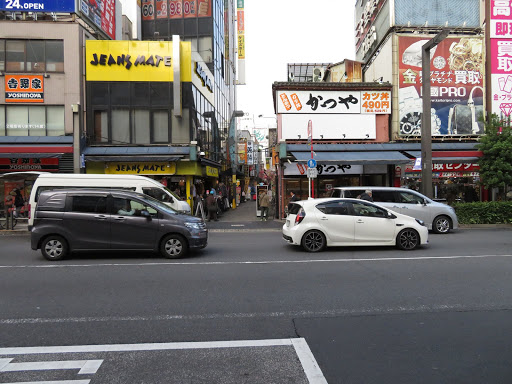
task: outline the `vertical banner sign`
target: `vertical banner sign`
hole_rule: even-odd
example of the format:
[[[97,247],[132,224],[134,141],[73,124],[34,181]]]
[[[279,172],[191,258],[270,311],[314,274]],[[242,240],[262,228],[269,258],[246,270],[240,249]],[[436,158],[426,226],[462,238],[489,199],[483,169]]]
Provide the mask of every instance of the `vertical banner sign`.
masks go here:
[[[238,51],[238,84],[245,84],[245,25],[244,4],[244,0],[237,0],[237,35],[238,45],[237,43]]]
[[[105,0],[101,2],[94,0],[80,0],[80,10],[81,14],[91,21],[112,39],[116,38],[115,34],[116,30],[115,25],[115,17],[116,13],[115,6],[116,0]]]
[[[247,144],[247,164],[250,165],[254,165],[254,148],[253,141],[248,141]]]
[[[490,0],[490,23],[491,67],[491,86],[492,108],[491,112],[504,117],[510,117],[512,110],[512,11],[510,1],[494,0]]]

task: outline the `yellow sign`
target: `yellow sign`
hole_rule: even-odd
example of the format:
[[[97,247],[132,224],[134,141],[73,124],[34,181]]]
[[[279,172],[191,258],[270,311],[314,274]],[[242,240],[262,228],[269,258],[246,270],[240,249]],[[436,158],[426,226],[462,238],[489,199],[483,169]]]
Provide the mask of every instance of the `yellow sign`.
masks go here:
[[[218,177],[219,176],[219,172],[218,168],[210,167],[211,166],[206,166],[206,176],[214,177]]]
[[[245,38],[244,34],[239,34],[238,37],[238,59],[245,59]]]
[[[86,40],[86,81],[149,81],[172,82],[174,77],[173,68],[176,64],[173,59],[172,42],[158,41],[132,41]],[[181,82],[192,82],[191,65],[191,42],[180,42],[181,55],[180,68],[180,76]]]
[[[113,162],[109,163],[106,163],[105,170],[105,174],[127,174],[150,175],[157,174],[172,175],[176,173],[176,163],[162,162],[139,162],[141,163],[133,162]]]

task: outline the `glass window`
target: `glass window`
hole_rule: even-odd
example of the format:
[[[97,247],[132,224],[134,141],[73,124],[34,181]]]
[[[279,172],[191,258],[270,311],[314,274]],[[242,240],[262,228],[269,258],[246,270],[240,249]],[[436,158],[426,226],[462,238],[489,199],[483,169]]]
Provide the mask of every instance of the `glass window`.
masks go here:
[[[130,126],[130,121],[129,110],[125,109],[117,109],[112,111],[112,144],[116,144],[118,145],[131,143]]]
[[[363,203],[356,202],[354,203],[353,204],[353,208],[355,215],[359,216],[374,217],[378,217],[385,218],[387,215],[387,211],[384,210],[375,206]]]
[[[132,110],[132,119],[134,127],[135,139],[135,144],[150,144],[150,123],[149,118],[150,114],[149,110],[140,110]]]
[[[0,40],[0,71],[5,71],[5,40]]]
[[[131,216],[140,216],[140,211],[145,210],[149,212],[153,216],[157,216],[157,211],[152,207],[136,200],[119,198],[114,198],[114,214],[120,215]]]
[[[424,203],[424,199],[418,195],[414,194],[413,193],[404,191],[405,192],[400,191],[399,194],[400,203],[420,204]]]
[[[92,213],[106,213],[106,206],[107,198],[104,196],[72,196],[72,204],[71,211],[75,212]]]
[[[168,111],[153,111],[153,142],[158,143],[169,143],[169,124]]]
[[[46,71],[51,72],[64,72],[64,42],[61,40],[50,40],[45,42],[46,50]]]
[[[45,41],[29,40],[26,43],[26,70],[33,72],[45,72]]]
[[[347,202],[343,201],[331,201],[333,202],[328,202],[317,205],[316,208],[322,212],[329,215],[349,215],[350,213],[350,208],[351,204]]]
[[[111,105],[128,106],[130,103],[130,82],[120,82],[118,83],[111,83]]]
[[[60,136],[65,135],[64,106],[47,106],[47,136]]]
[[[29,109],[29,136],[46,136],[46,108],[43,106],[31,106]]]
[[[95,106],[107,106],[109,98],[108,99],[109,94],[108,89],[108,84],[106,83],[89,82],[87,86],[91,88],[92,104]]]
[[[22,40],[6,40],[6,71],[11,72],[25,72],[25,42]]]
[[[169,87],[168,83],[162,82],[154,82],[150,83],[150,87],[151,103],[152,106],[158,106],[167,107],[171,101],[169,97]]]
[[[8,136],[28,136],[28,114],[29,106],[6,106],[6,132]]]
[[[6,135],[5,126],[5,108],[4,106],[0,106],[0,136],[4,136]]]
[[[97,143],[103,143],[108,142],[109,135],[108,132],[108,115],[107,111],[94,111],[94,141]]]
[[[396,201],[395,197],[395,193],[394,191],[380,190],[373,190],[372,193],[372,197],[374,202],[394,202]]]
[[[145,82],[131,82],[132,97],[131,102],[132,100],[132,105],[145,106],[149,106],[150,99],[149,96],[149,83]]]

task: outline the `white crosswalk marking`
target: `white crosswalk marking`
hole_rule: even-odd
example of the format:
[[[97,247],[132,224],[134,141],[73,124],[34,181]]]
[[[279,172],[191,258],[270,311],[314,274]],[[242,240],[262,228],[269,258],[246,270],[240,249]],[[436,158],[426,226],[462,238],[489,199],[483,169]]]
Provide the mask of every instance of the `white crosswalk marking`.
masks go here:
[[[5,384],[89,384],[91,380],[65,380],[63,381],[44,381],[22,382],[2,383]]]
[[[79,360],[57,361],[48,361],[30,362],[14,363],[8,362],[5,364],[1,365],[3,358],[0,362],[0,372],[30,371],[41,370],[57,370],[80,369],[79,374],[95,374],[103,362],[103,360]]]

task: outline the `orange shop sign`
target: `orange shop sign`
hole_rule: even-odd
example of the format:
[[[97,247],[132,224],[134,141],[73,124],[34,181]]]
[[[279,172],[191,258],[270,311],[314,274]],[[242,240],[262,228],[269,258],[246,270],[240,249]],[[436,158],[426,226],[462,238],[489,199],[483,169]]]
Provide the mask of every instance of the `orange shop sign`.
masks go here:
[[[44,84],[42,75],[5,75],[5,99],[6,103],[40,103],[44,102]]]

